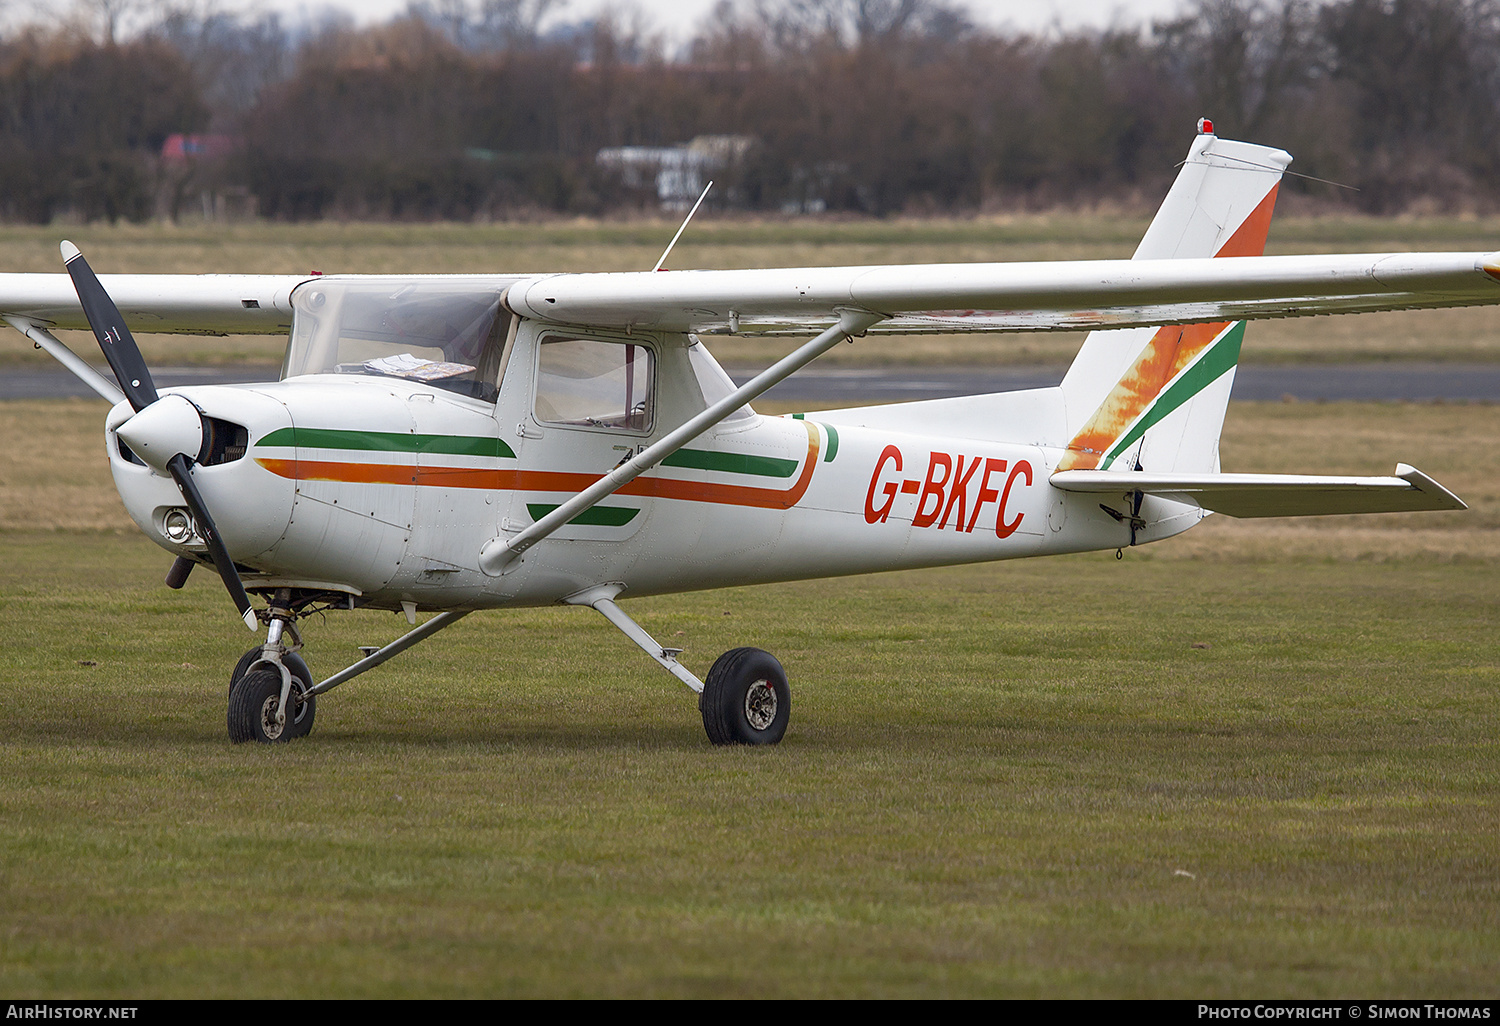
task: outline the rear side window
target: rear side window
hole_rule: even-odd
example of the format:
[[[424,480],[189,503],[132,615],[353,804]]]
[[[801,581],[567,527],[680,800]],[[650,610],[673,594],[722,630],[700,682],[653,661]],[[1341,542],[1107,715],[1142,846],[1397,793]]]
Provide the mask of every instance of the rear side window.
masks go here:
[[[654,350],[641,344],[550,336],[540,345],[534,412],[539,422],[648,433],[652,425],[654,406]]]

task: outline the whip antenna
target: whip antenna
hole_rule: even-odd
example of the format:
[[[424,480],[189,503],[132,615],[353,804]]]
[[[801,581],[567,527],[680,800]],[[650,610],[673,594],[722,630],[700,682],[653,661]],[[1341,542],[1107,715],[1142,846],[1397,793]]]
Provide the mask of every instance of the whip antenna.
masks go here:
[[[661,270],[668,256],[703,201],[714,183],[710,180],[689,212],[676,233],[653,268],[653,272]]]

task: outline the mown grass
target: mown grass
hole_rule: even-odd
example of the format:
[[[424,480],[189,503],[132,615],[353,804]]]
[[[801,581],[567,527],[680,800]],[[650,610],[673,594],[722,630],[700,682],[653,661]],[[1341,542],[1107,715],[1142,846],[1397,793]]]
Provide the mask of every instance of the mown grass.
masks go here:
[[[689,697],[581,610],[475,616],[411,658],[328,698],[312,739],[283,749],[233,748],[223,739],[223,672],[241,644],[210,581],[179,597],[155,590],[161,559],[131,538],[13,538],[4,574],[11,674],[4,740],[0,979],[11,994],[111,996],[721,995],[726,996],[1445,996],[1492,993],[1500,958],[1496,934],[1495,577],[1492,566],[1239,565],[1191,574],[1164,563],[1080,559],[637,602],[645,626],[687,642],[698,669],[716,650],[752,640],[779,653],[796,680],[796,727],[776,752],[711,750]],[[352,616],[316,628],[317,663],[394,634],[398,625]],[[35,573],[55,575],[44,589],[14,585]]]
[[[641,221],[474,225],[310,224],[0,226],[0,271],[60,272],[58,241],[66,236],[79,244],[100,273],[437,273],[643,270],[652,267],[677,227],[666,221]],[[709,219],[695,222],[674,251],[668,266],[681,269],[1106,258],[1130,256],[1149,219],[1136,215],[1055,213],[982,218],[878,221]],[[1500,359],[1500,337],[1491,308],[1258,322],[1243,353],[1246,362],[1316,362],[1409,359],[1488,361]],[[1286,217],[1273,223],[1268,253],[1431,250],[1491,251],[1500,247],[1500,219]],[[873,338],[832,351],[820,363],[849,365],[1067,363],[1082,341],[1076,332],[1039,335],[976,335]],[[142,348],[152,365],[279,363],[284,345],[282,337],[204,338],[143,335]],[[720,360],[737,365],[767,364],[792,345],[774,340],[709,340]],[[0,331],[0,366],[50,361],[19,334]],[[65,336],[78,353],[97,361],[97,346],[85,332]]]
[[[103,404],[54,402],[0,407],[8,461],[0,472],[0,616],[7,668],[0,675],[0,991],[31,996],[1146,996],[1493,997],[1500,974],[1500,793],[1497,499],[1449,479],[1468,461],[1475,486],[1494,479],[1496,421],[1489,407],[1242,405],[1231,410],[1224,460],[1232,469],[1383,471],[1407,456],[1474,501],[1475,513],[1319,523],[1295,546],[1273,525],[1214,520],[1183,539],[1113,557],[1109,554],[635,600],[630,611],[701,673],[722,649],[752,643],[777,653],[794,680],[794,727],[775,751],[712,750],[689,695],[593,613],[569,608],[480,614],[325,699],[312,738],[284,747],[231,747],[223,726],[226,670],[250,640],[210,574],[173,593],[159,585],[167,557],[106,512],[110,485],[96,450],[65,456],[98,428]],[[313,669],[325,672],[406,628],[390,614],[345,614],[307,623]],[[67,530],[45,530],[50,468],[59,463],[76,502],[99,511]]]

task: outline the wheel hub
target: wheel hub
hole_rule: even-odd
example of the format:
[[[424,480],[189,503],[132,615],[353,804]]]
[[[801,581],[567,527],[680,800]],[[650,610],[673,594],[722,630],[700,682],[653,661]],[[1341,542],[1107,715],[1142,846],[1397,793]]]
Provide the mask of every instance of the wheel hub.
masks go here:
[[[280,737],[284,728],[284,723],[278,722],[277,713],[279,702],[279,695],[271,695],[264,701],[261,711],[261,725],[263,733],[268,740],[275,741]]]
[[[746,720],[754,730],[765,730],[774,722],[777,711],[777,697],[774,689],[765,679],[754,681],[747,691],[744,704]]]

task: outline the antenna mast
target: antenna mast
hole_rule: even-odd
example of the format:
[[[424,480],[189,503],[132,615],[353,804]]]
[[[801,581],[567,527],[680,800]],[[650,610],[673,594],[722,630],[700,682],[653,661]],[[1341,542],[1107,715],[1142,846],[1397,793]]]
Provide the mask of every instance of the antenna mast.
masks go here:
[[[713,180],[710,180],[689,212],[676,233],[652,269],[653,272],[661,270],[668,256],[687,226],[706,197],[713,184]]]

